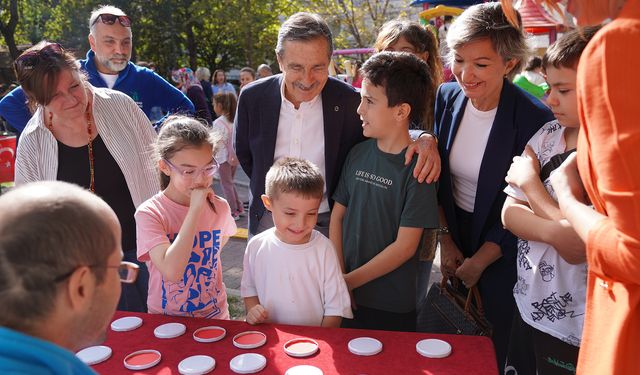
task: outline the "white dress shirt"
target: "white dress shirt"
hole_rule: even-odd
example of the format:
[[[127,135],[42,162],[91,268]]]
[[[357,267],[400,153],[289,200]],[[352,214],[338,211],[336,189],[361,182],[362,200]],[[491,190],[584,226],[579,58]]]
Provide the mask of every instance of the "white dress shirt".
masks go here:
[[[284,157],[294,157],[309,160],[319,168],[325,181],[323,198],[320,206],[319,213],[329,212],[329,207],[326,189],[325,146],[323,111],[321,94],[317,96],[310,101],[301,103],[298,109],[284,96],[284,79],[281,86],[281,104],[274,157],[274,162]]]

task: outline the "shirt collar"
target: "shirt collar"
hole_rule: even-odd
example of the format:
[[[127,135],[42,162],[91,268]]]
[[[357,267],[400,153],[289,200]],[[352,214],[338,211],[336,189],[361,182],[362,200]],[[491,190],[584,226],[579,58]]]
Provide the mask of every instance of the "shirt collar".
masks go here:
[[[282,105],[285,105],[295,109],[295,107],[292,102],[289,101],[285,96],[285,83],[284,74],[281,81],[280,94],[281,92]],[[317,103],[320,100],[322,92],[316,96],[311,100],[306,102],[302,102],[300,105],[300,109],[311,107]]]

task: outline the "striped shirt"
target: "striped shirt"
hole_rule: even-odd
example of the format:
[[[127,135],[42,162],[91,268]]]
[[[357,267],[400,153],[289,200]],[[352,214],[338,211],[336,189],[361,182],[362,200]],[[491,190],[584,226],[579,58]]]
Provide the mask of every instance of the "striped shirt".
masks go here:
[[[96,128],[102,139],[124,175],[133,202],[136,207],[156,194],[160,189],[158,174],[152,155],[152,148],[156,138],[156,134],[146,116],[129,96],[118,91],[90,86],[93,96],[92,110]],[[15,171],[15,184],[19,185],[33,181],[56,180],[58,167],[58,144],[54,136],[45,126],[43,108],[39,107],[25,127],[18,144]]]

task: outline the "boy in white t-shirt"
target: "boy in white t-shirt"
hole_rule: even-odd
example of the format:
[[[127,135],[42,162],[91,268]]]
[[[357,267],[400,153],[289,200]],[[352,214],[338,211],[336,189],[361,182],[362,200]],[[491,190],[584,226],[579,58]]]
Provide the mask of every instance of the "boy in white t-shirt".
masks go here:
[[[247,245],[244,257],[244,269],[241,284],[241,292],[247,313],[246,321],[252,325],[265,322],[285,324],[331,327],[339,327],[343,317],[352,318],[350,298],[335,250],[330,240],[314,229],[317,221],[318,211],[323,196],[324,182],[321,173],[317,167],[308,161],[294,158],[283,158],[274,164],[266,176],[266,194],[261,197],[266,208],[271,211],[275,227],[254,236]]]
[[[555,194],[549,180],[550,174],[575,150],[580,127],[576,91],[577,67],[580,55],[598,28],[585,28],[568,32],[547,50],[543,59],[543,67],[550,90],[547,102],[556,117],[554,121],[547,123],[531,138],[522,156],[516,157],[506,177],[509,184],[504,190],[508,196],[503,207],[502,218],[505,227],[518,237],[517,271],[518,279],[513,291],[519,312],[514,318],[505,370],[505,374],[575,374],[585,310],[587,268],[584,244],[560,212]]]

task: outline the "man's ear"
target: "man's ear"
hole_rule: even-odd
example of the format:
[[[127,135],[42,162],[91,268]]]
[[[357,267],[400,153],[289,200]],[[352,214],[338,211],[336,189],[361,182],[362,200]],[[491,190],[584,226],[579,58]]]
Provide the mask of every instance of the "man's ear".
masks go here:
[[[90,49],[94,51],[95,53],[95,42],[96,44],[95,37],[91,34],[89,34],[88,37],[89,42],[90,46]]]
[[[281,61],[281,59],[277,52],[276,53],[276,57],[279,67],[280,71],[283,72],[284,70],[283,65]]]
[[[267,210],[272,211],[271,202],[270,198],[265,194],[262,194],[261,197],[262,201],[264,205]]]
[[[396,118],[397,121],[403,121],[409,118],[409,117],[411,113],[411,106],[407,103],[404,103],[397,105]]]
[[[96,288],[96,280],[95,276],[89,267],[85,266],[80,266],[69,276],[66,288],[66,290],[71,309],[76,310],[88,309],[93,299]]]

